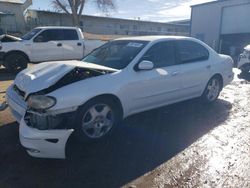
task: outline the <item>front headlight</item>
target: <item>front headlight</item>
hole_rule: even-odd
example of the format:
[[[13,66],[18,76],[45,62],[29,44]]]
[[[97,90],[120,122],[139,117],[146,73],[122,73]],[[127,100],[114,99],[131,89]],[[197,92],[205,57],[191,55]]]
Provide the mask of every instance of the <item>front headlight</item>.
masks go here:
[[[52,107],[56,104],[56,99],[52,97],[48,96],[40,95],[33,95],[28,98],[28,106],[34,109],[39,110],[43,110],[48,109]]]

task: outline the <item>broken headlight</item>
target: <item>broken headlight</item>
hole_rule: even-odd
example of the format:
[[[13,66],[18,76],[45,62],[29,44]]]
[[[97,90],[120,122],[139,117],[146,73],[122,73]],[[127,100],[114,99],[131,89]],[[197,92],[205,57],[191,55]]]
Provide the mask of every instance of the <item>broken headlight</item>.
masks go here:
[[[40,110],[44,110],[48,109],[52,107],[56,104],[56,99],[53,97],[42,95],[33,95],[28,98],[28,106],[33,109]]]

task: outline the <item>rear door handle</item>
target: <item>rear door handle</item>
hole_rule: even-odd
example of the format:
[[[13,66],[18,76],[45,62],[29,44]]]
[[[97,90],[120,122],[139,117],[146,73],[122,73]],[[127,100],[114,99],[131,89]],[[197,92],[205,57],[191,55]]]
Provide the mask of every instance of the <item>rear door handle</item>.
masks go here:
[[[58,43],[57,46],[60,47],[62,46],[62,43]]]
[[[171,74],[172,76],[176,76],[180,73],[176,71],[174,72],[172,72]]]
[[[77,46],[82,46],[82,43],[78,42],[80,43],[77,43]]]

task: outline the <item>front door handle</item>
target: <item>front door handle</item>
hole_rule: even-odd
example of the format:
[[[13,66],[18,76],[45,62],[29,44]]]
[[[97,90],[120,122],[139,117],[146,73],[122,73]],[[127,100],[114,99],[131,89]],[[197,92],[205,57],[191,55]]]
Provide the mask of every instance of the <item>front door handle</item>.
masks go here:
[[[58,43],[57,46],[60,47],[62,46],[62,43]]]
[[[176,71],[174,72],[172,72],[171,74],[172,76],[176,76],[180,73]]]
[[[79,42],[78,44],[77,42],[77,46],[81,46],[83,44]]]

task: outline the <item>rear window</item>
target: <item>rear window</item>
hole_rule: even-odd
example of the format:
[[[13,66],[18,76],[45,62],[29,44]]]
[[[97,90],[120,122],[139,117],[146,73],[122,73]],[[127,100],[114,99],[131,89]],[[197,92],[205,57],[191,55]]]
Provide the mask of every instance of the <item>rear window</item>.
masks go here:
[[[203,46],[200,44],[196,42],[184,40],[182,41],[177,41],[177,44],[181,63],[188,63],[200,61],[207,60],[209,57],[209,53],[207,49]]]
[[[64,29],[63,32],[63,40],[78,40],[79,39],[78,36],[77,31],[73,29]]]

